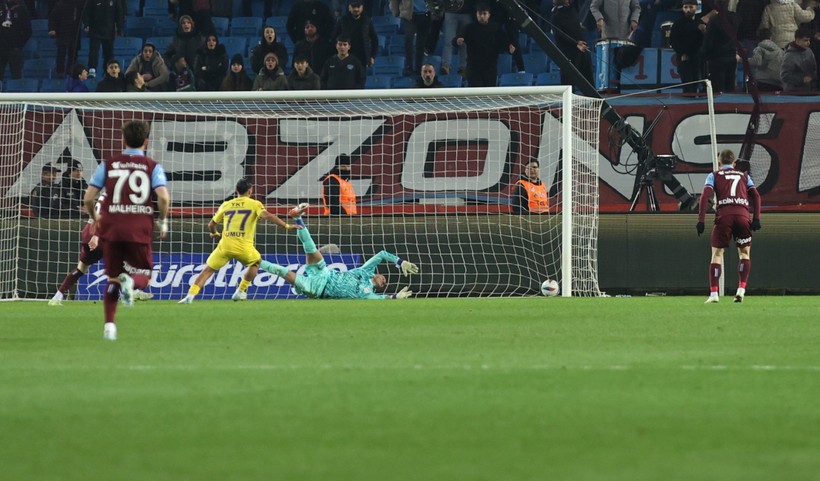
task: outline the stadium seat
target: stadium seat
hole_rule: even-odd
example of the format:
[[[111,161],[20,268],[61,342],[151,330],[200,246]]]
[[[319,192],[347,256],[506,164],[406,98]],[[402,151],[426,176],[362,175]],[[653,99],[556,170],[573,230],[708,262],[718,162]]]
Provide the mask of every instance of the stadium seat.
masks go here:
[[[97,87],[98,82],[102,79],[98,76],[94,78],[90,78],[86,79],[85,84],[89,90],[91,92],[95,92]]]
[[[24,60],[23,67],[23,77],[30,79],[47,79],[51,78],[52,71],[55,64],[54,59],[44,58],[42,59],[32,59]]]
[[[398,33],[400,25],[400,19],[391,15],[384,16],[380,15],[372,16],[372,21],[377,34],[390,36]]]
[[[499,56],[497,62],[497,73],[499,76],[504,74],[513,72],[512,60],[511,55],[503,54]],[[452,65],[456,65],[455,63]]]
[[[56,59],[56,54],[57,50],[56,41],[52,39],[47,39],[43,40],[38,40],[38,58],[47,58]]]
[[[543,52],[536,52],[523,55],[524,64],[527,72],[536,75],[549,70],[548,56]]]
[[[230,20],[226,17],[212,17],[212,22],[218,38],[222,38],[220,37],[228,36],[229,32]]]
[[[281,16],[287,16],[291,11],[296,0],[281,0],[278,2],[273,2],[280,5],[277,13],[276,8],[274,5],[274,12]]]
[[[162,54],[166,51],[168,47],[171,43],[174,37],[170,36],[155,36],[155,37],[146,38],[145,42],[154,44],[156,46],[156,50]],[[133,54],[136,55],[136,52]]]
[[[138,17],[143,16],[140,8],[141,4],[141,0],[126,0],[126,9],[125,16],[126,18],[135,16]]]
[[[404,43],[405,39],[405,36],[401,34],[396,34],[388,37],[388,55],[405,55],[405,47]]]
[[[116,37],[114,40],[114,56],[118,57],[130,55],[134,55],[141,50],[143,43],[143,39],[140,37]]]
[[[394,77],[391,82],[391,88],[398,89],[402,89],[411,88],[415,87],[416,83],[416,77],[410,77],[402,76],[400,77]]]
[[[32,34],[32,38],[49,38],[48,33],[48,19],[47,18],[43,19],[32,19],[31,22]]]
[[[65,92],[66,88],[66,79],[46,79],[41,81],[40,87],[39,91],[45,93],[52,93]]]
[[[391,87],[391,83],[392,77],[389,76],[371,75],[366,78],[365,89],[388,89]]]
[[[139,17],[131,16],[125,18],[125,32],[128,37],[136,37],[143,38],[153,36],[155,31],[155,28],[158,22],[156,17]]]
[[[404,67],[404,56],[396,55],[390,55],[388,56],[381,56],[377,58],[374,67],[376,75],[385,76],[385,75],[394,76],[398,76],[402,75]]]
[[[258,38],[262,35],[263,19],[256,17],[234,17],[230,24],[230,36],[244,36],[248,37],[253,36]],[[281,33],[277,31],[277,37]]]
[[[145,0],[142,13],[144,17],[146,16],[167,18],[169,14],[168,5],[168,0]]]
[[[172,36],[176,34],[178,29],[178,24],[174,21],[166,16],[157,19],[157,25],[155,26],[154,35],[157,36]]]
[[[39,91],[39,79],[27,78],[23,78],[21,79],[8,79],[4,81],[3,88],[3,92],[35,93]]]
[[[435,69],[436,72],[439,72],[441,65],[441,60],[442,62],[441,56],[435,55],[428,55],[423,58],[423,63],[426,64],[428,63],[433,65]]]
[[[23,48],[23,59],[33,59],[39,57],[38,44],[38,39],[31,37],[26,43]],[[46,39],[42,41],[47,41]]]
[[[560,77],[560,72],[556,68],[548,72],[543,72],[538,75],[535,80],[535,85],[540,86],[559,85],[561,84]]]
[[[231,58],[233,55],[238,54],[242,55],[243,57],[247,55],[246,53],[247,49],[247,39],[244,37],[237,37],[229,36],[221,39],[221,43],[225,46],[227,52],[228,58]]]
[[[507,73],[501,75],[499,81],[498,85],[503,87],[520,86],[531,86],[533,83],[533,73]]]
[[[388,42],[388,37],[384,35],[377,35],[378,44],[379,48],[379,51],[383,56],[387,50]]]
[[[274,16],[266,18],[264,25],[268,25],[273,26],[276,31],[278,35],[287,31],[286,29],[287,17],[286,15],[282,15],[278,16]]]
[[[463,82],[463,77],[456,73],[452,73],[447,75],[438,75],[437,77],[444,87],[453,88],[457,88],[462,86]]]

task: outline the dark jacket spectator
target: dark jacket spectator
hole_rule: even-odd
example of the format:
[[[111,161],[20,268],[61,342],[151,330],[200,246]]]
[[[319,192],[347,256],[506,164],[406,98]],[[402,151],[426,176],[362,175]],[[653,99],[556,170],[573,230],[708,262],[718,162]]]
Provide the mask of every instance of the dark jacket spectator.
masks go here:
[[[697,2],[693,0],[683,0],[683,16],[675,20],[670,31],[670,46],[674,49],[678,59],[677,70],[683,84],[683,92],[688,93],[696,93],[699,85],[691,83],[703,79],[702,73],[700,51],[703,41],[703,33],[700,28],[702,20],[696,16]]]
[[[205,40],[197,30],[193,18],[187,15],[182,15],[178,21],[179,26],[177,32],[163,55],[164,59],[172,59],[178,56],[184,56],[188,65],[190,66],[195,64],[197,51],[203,47]]]
[[[128,92],[146,92],[147,90],[144,78],[138,71],[131,71],[125,75],[125,80],[126,84],[125,91]]]
[[[151,42],[146,42],[143,46],[141,52],[131,62],[126,70],[126,74],[132,71],[137,71],[141,73],[145,80],[147,90],[157,92],[162,91],[166,91],[168,87],[169,70],[162,56],[156,51],[156,47]]]
[[[61,200],[60,217],[69,218],[78,218],[83,216],[83,198],[88,185],[83,176],[83,165],[78,161],[70,159],[70,155],[66,152],[63,156],[69,158],[63,162],[66,166],[62,175],[61,188]]]
[[[594,84],[594,77],[590,49],[586,42],[586,36],[581,26],[577,10],[570,0],[555,1],[552,13],[551,24],[556,43],[559,48],[576,67],[583,76],[590,84]],[[573,84],[565,72],[561,70],[561,83],[565,85]]]
[[[277,40],[277,33],[274,27],[270,25],[264,25],[262,36],[259,43],[252,49],[250,62],[252,71],[258,73],[264,66],[264,58],[269,53],[275,53],[281,66],[287,65],[288,59],[288,53],[286,47]]]
[[[766,0],[742,0],[737,3],[736,14],[738,23],[737,36],[739,42],[748,50],[747,55],[751,56],[753,48],[758,44],[758,33],[764,9],[769,2]]]
[[[305,23],[303,30],[304,34],[303,39],[295,43],[293,58],[303,57],[308,59],[309,66],[316,72],[320,72],[325,61],[335,53],[333,45],[322,35],[318,33],[318,28],[311,20]]]
[[[288,83],[290,90],[317,90],[321,89],[321,83],[320,78],[309,66],[307,59],[298,57],[294,63],[294,69],[288,77]]]
[[[439,88],[443,87],[442,83],[439,80],[436,75],[435,67],[431,64],[422,64],[419,78],[417,79],[415,87],[418,88]]]
[[[197,90],[202,91],[218,91],[221,83],[225,76],[228,65],[228,59],[227,52],[224,45],[220,44],[216,35],[212,34],[207,36],[205,44],[197,53],[193,71],[197,81]]]
[[[3,25],[0,29],[0,82],[4,79],[6,67],[10,66],[12,78],[17,79],[22,78],[23,54],[23,48],[32,35],[31,17],[27,7],[19,0],[1,0],[0,5],[0,16],[3,20]]]
[[[814,54],[810,48],[810,44],[813,33],[811,30],[800,28],[795,33],[795,39],[787,47],[785,52],[781,69],[781,78],[783,85],[783,90],[787,92],[806,92],[812,90],[817,79],[817,66]]]
[[[74,64],[69,75],[66,80],[66,92],[80,93],[89,92],[89,89],[85,82],[88,77],[88,71],[85,66],[78,64]]]
[[[173,59],[171,71],[169,75],[169,90],[178,92],[195,91],[196,89],[196,78],[189,66],[184,56],[179,55]]]
[[[460,46],[463,42],[467,47],[467,70],[466,75],[469,87],[484,87],[497,86],[497,66],[498,56],[505,48],[509,50],[514,49],[500,25],[490,20],[490,11],[478,6],[476,13],[477,21],[466,26],[453,40],[453,46]]]
[[[378,53],[379,46],[378,41],[378,37],[371,19],[367,14],[363,12],[362,2],[359,0],[352,0],[348,5],[348,12],[340,18],[331,35],[330,39],[336,39],[340,36],[346,37],[350,43],[350,54],[358,59],[366,67],[372,66]]]
[[[80,41],[80,33],[82,29],[82,23],[86,0],[59,0],[49,14],[48,28],[50,37],[55,38],[57,49],[55,71],[58,77],[62,77],[77,60]]]
[[[737,56],[735,44],[728,31],[736,28],[736,18],[733,12],[726,11],[726,15],[720,15],[710,20],[706,28],[700,51],[700,56],[706,63],[711,81],[715,90],[719,92],[732,92],[736,90],[737,79],[736,75],[737,67]],[[720,3],[727,0],[719,0]]]
[[[294,42],[298,42],[304,38],[304,34],[303,27],[307,21],[311,21],[317,27],[319,35],[324,38],[328,38],[332,31],[334,24],[334,19],[329,7],[326,3],[320,0],[297,0],[293,5],[287,19],[286,28],[288,34]]]
[[[228,72],[222,81],[220,88],[221,91],[248,91],[252,89],[252,82],[245,71],[243,63],[243,57],[239,54],[235,54],[232,58],[230,68]]]
[[[36,216],[44,218],[59,217],[61,205],[60,185],[55,183],[59,169],[51,163],[47,163],[41,170],[41,181],[33,189],[30,194],[29,203],[33,210]]]
[[[84,19],[85,28],[89,37],[89,55],[88,60],[89,76],[94,77],[99,63],[99,51],[101,46],[103,51],[103,63],[114,57],[113,46],[115,37],[124,35],[124,2],[108,0],[88,0],[86,7]]]
[[[266,91],[280,91],[289,89],[287,79],[282,68],[279,64],[276,54],[270,52],[265,56],[264,63],[264,67],[259,71],[254,80],[252,90],[257,91],[261,90]]]
[[[102,80],[97,83],[96,92],[122,92],[126,91],[126,83],[118,60],[112,59],[107,62],[104,76]]]
[[[366,78],[366,73],[365,68],[357,58],[349,54],[350,45],[345,37],[339,37],[336,46],[338,54],[327,59],[324,65],[320,76],[322,88],[329,90],[363,89]]]

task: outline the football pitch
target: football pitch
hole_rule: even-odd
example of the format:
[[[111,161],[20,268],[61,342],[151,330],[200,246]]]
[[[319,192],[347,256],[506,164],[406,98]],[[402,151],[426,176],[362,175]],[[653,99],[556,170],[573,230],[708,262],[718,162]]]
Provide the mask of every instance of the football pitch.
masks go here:
[[[820,304],[817,297],[748,297],[744,303],[703,304],[705,297],[577,299],[412,299],[405,301],[204,301],[185,306],[154,300],[118,310],[119,341],[102,341],[102,303],[76,302],[53,308],[42,302],[0,303],[0,478],[5,481],[96,480],[336,480],[624,480],[816,481],[820,475]]]

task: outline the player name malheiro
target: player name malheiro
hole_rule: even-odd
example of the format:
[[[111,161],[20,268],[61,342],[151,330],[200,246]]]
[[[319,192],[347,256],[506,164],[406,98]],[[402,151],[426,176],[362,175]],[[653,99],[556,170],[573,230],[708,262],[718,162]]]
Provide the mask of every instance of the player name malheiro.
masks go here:
[[[142,214],[153,215],[154,210],[151,206],[139,205],[123,205],[113,204],[108,207],[108,212],[114,214]]]

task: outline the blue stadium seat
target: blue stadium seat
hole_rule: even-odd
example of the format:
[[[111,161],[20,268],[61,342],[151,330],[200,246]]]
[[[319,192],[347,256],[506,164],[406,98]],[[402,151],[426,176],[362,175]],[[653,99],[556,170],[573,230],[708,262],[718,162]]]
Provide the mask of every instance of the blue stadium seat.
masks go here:
[[[278,12],[276,11],[276,7],[274,4],[274,13],[278,13],[278,15],[283,16],[287,16],[291,11],[296,0],[281,0],[278,2],[273,2],[279,4]],[[328,1],[324,3],[329,3]]]
[[[247,45],[247,39],[244,37],[237,37],[229,36],[221,39],[221,43],[225,46],[229,60],[234,54],[239,54],[246,57]]]
[[[49,38],[48,33],[48,19],[47,18],[43,19],[31,19],[32,34],[32,38]]]
[[[168,0],[145,0],[142,12],[143,16],[160,17],[167,18],[169,13],[168,8]]]
[[[136,16],[138,17],[143,15],[140,8],[141,0],[126,0],[126,10],[125,14],[126,18]]]
[[[46,79],[41,81],[39,92],[50,93],[65,92],[66,88],[66,79]]]
[[[178,24],[166,16],[157,18],[157,25],[155,26],[154,33],[155,36],[172,36],[176,34],[178,29]]]
[[[365,87],[367,89],[387,89],[391,88],[391,84],[392,76],[369,75],[366,80]]]
[[[401,34],[396,34],[388,37],[388,55],[405,55],[405,36]]]
[[[260,37],[262,33],[263,21],[261,18],[255,17],[234,17],[230,24],[230,35],[233,36]],[[277,37],[281,34],[278,30],[277,32]]]
[[[26,43],[23,48],[23,53],[24,59],[33,59],[39,57],[38,44],[38,39],[31,37]],[[44,42],[48,40],[40,40]]]
[[[402,76],[400,77],[393,77],[391,84],[391,88],[396,89],[402,89],[411,88],[415,87],[416,83],[416,77],[410,77]]]
[[[377,35],[378,44],[380,53],[384,55],[387,50],[388,42],[388,37],[384,35]]]
[[[497,73],[499,76],[504,74],[513,72],[512,60],[511,55],[503,54],[499,56],[497,62]],[[453,65],[458,65],[454,63]]]
[[[264,25],[269,25],[273,26],[277,33],[277,36],[281,34],[286,32],[287,15],[282,15],[276,16],[269,17],[265,19]]]
[[[444,87],[453,88],[461,87],[463,83],[463,77],[456,73],[452,73],[447,75],[438,75],[437,77]]]
[[[144,42],[141,37],[116,37],[114,40],[114,56],[118,57],[130,55],[134,55],[140,51]]]
[[[428,55],[423,58],[423,63],[426,64],[428,63],[433,65],[435,69],[436,72],[439,72],[441,65],[441,60],[442,62],[441,56],[435,55]]]
[[[20,79],[11,79],[5,80],[3,87],[3,91],[6,92],[34,93],[39,91],[39,79],[27,78]]]
[[[518,86],[531,86],[533,83],[533,77],[534,77],[532,73],[508,73],[500,75],[499,81],[498,85],[503,87]]]
[[[158,22],[156,17],[139,17],[131,16],[125,18],[125,32],[128,37],[138,37],[143,38],[153,36],[155,31],[155,28]]]
[[[547,72],[549,69],[549,65],[548,56],[543,52],[536,52],[523,55],[524,64],[527,72],[536,75],[543,72]]]
[[[160,54],[164,53],[173,40],[173,36],[154,36],[146,39],[145,43],[151,43],[155,45],[157,50]],[[137,51],[133,54],[136,55]]]
[[[376,75],[385,76],[383,75],[395,76],[399,76],[403,73],[405,57],[404,56],[398,55],[388,55],[390,56],[378,57],[376,60],[374,67]]]
[[[398,33],[400,25],[400,19],[391,15],[385,16],[377,15],[372,17],[372,21],[377,34],[386,35],[390,36]]]
[[[212,17],[212,22],[218,38],[220,38],[228,35],[229,33],[230,20],[226,17]]]
[[[52,59],[44,58],[42,59],[32,59],[24,60],[22,72],[23,72],[23,77],[29,79],[47,79],[51,78],[52,70],[55,65],[55,61]]]
[[[560,76],[560,72],[556,68],[548,72],[543,72],[538,75],[535,80],[535,85],[540,86],[561,85]]]
[[[57,49],[56,42],[52,39],[45,40],[38,40],[38,58],[47,58],[56,59],[56,55]]]

